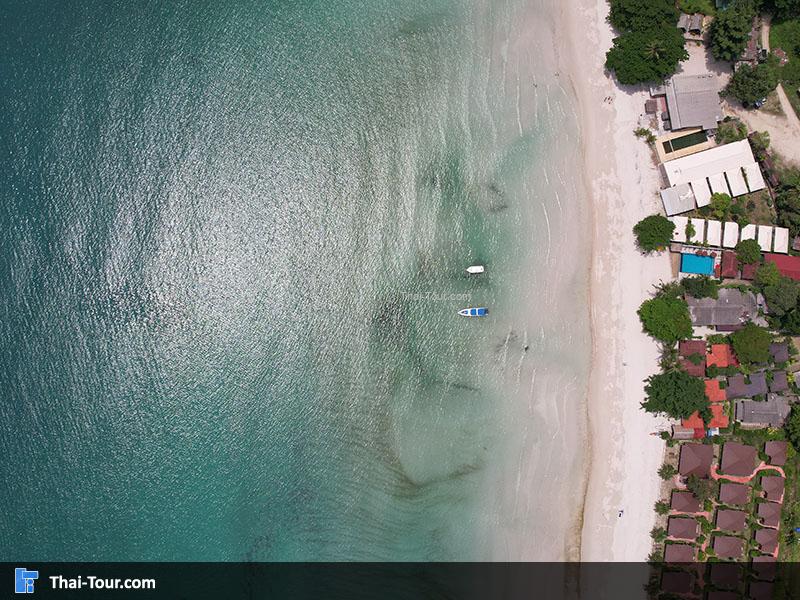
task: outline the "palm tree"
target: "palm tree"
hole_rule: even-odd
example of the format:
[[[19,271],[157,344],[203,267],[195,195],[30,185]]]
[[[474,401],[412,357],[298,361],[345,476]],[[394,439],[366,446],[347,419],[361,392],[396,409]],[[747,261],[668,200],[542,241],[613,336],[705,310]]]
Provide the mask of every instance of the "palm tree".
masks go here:
[[[658,39],[654,39],[648,43],[645,49],[646,56],[653,59],[660,59],[664,49],[662,42]]]

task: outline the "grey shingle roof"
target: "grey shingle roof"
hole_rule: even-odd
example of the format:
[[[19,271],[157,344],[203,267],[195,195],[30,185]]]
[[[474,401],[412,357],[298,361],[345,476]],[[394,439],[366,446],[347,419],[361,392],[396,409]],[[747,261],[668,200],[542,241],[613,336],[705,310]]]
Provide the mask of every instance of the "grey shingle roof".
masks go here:
[[[669,114],[673,129],[679,129],[699,126],[705,129],[716,129],[718,121],[723,118],[720,102],[717,80],[713,74],[704,74],[700,75],[675,75],[666,84],[666,94]]]
[[[739,374],[729,377],[727,381],[726,394],[726,399],[751,398],[757,395],[762,395],[767,394],[768,390],[765,373],[762,371],[750,374],[750,383],[747,383],[744,375]]]
[[[774,371],[772,375],[773,379],[769,386],[771,392],[781,392],[785,391],[789,389],[787,375],[785,371]]]
[[[787,362],[789,360],[788,345],[784,342],[773,342],[770,346],[770,353],[774,362],[779,363]]]
[[[774,394],[768,394],[766,401],[762,401],[740,400],[736,402],[735,409],[735,419],[743,423],[754,424],[766,426],[777,427],[782,425],[790,412],[790,405],[787,397]]]
[[[694,325],[699,326],[740,325],[750,320],[758,322],[758,313],[759,305],[757,297],[750,292],[744,293],[737,289],[725,288],[719,290],[717,299],[709,298],[697,299],[687,295],[686,299]]]

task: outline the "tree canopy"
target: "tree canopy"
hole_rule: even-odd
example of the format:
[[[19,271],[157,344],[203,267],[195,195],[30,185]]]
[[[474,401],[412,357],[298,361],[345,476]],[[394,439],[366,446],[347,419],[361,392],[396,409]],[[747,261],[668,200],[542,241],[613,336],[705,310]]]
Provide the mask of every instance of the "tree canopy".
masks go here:
[[[644,331],[656,339],[671,345],[682,339],[686,339],[692,335],[692,325],[687,303],[682,298],[666,297],[656,297],[644,302],[640,307],[638,312]]]
[[[741,362],[747,364],[766,363],[769,358],[769,349],[772,337],[768,330],[749,321],[743,328],[733,332],[730,336],[734,351]]]
[[[606,55],[606,68],[615,72],[618,81],[622,84],[633,84],[660,81],[675,72],[680,61],[688,59],[688,54],[684,46],[684,39],[680,31],[672,24],[665,24],[645,30],[628,31],[613,40],[613,45]]]
[[[773,12],[776,18],[780,20],[800,17],[800,0],[767,0],[767,5]]]
[[[725,219],[731,206],[732,200],[731,196],[725,193],[713,193],[710,199],[710,207],[715,217],[719,219]]]
[[[766,285],[763,289],[763,293],[765,298],[771,315],[780,318],[796,307],[798,298],[798,286],[793,280],[783,277],[776,284],[770,285]]]
[[[794,404],[792,407],[791,412],[785,424],[785,429],[787,438],[797,451],[800,452],[800,404]]]
[[[674,3],[670,0],[610,0],[609,21],[619,32],[647,30],[658,24],[668,24],[675,25],[679,15]]]
[[[752,106],[759,100],[765,97],[775,89],[778,83],[778,73],[774,66],[767,64],[760,64],[755,67],[743,63],[736,71],[723,91],[724,95],[735,98],[745,106]]]
[[[759,286],[762,287],[777,285],[781,280],[781,274],[774,262],[767,262],[756,270],[754,282]]]
[[[673,235],[675,224],[662,215],[655,214],[647,217],[643,219],[634,226],[633,231],[636,236],[638,245],[644,252],[650,252],[662,249],[669,245]]]
[[[741,240],[735,247],[738,260],[743,264],[754,264],[761,261],[761,250],[758,243],[755,239]]]
[[[745,48],[751,29],[753,16],[755,12],[752,2],[748,0],[736,0],[725,10],[719,11],[711,26],[711,43],[710,48],[713,56],[719,60],[723,60],[733,62],[740,56]]]
[[[708,403],[705,394],[705,386],[702,379],[691,376],[683,370],[677,370],[653,375],[647,379],[645,388],[646,400],[641,404],[644,409],[649,412],[665,414],[674,418],[686,418],[696,411],[703,413],[708,412]]]
[[[686,277],[681,280],[681,284],[686,293],[695,298],[717,298],[719,284],[717,280],[705,275],[691,277]]]

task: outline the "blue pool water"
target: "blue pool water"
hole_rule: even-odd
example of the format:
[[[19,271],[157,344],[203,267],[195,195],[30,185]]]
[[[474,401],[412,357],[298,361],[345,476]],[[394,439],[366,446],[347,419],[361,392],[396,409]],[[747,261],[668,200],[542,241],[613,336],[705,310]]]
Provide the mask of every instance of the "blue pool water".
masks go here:
[[[694,274],[713,275],[714,271],[714,261],[713,257],[707,256],[699,256],[694,254],[682,253],[681,268],[681,272],[686,273]]]

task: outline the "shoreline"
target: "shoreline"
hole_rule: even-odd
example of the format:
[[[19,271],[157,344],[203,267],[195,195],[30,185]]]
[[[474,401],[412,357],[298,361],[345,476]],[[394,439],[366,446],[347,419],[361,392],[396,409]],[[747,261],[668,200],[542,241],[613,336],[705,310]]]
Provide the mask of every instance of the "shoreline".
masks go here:
[[[612,44],[613,32],[605,19],[609,9],[606,0],[579,0],[579,6],[561,7],[567,35],[563,41],[571,84],[578,104],[584,189],[591,218],[591,248],[589,312],[592,355],[586,404],[588,446],[582,510],[576,518],[581,527],[579,556],[581,561],[645,561],[652,545],[648,534],[655,521],[653,505],[658,496],[660,480],[656,472],[662,458],[664,441],[649,433],[663,428],[666,421],[640,410],[645,378],[658,369],[658,349],[641,330],[636,310],[657,281],[671,277],[668,256],[642,256],[636,248],[631,227],[642,217],[658,211],[659,176],[648,146],[632,136],[647,93],[639,88],[628,90],[619,87],[602,69],[606,49]]]

